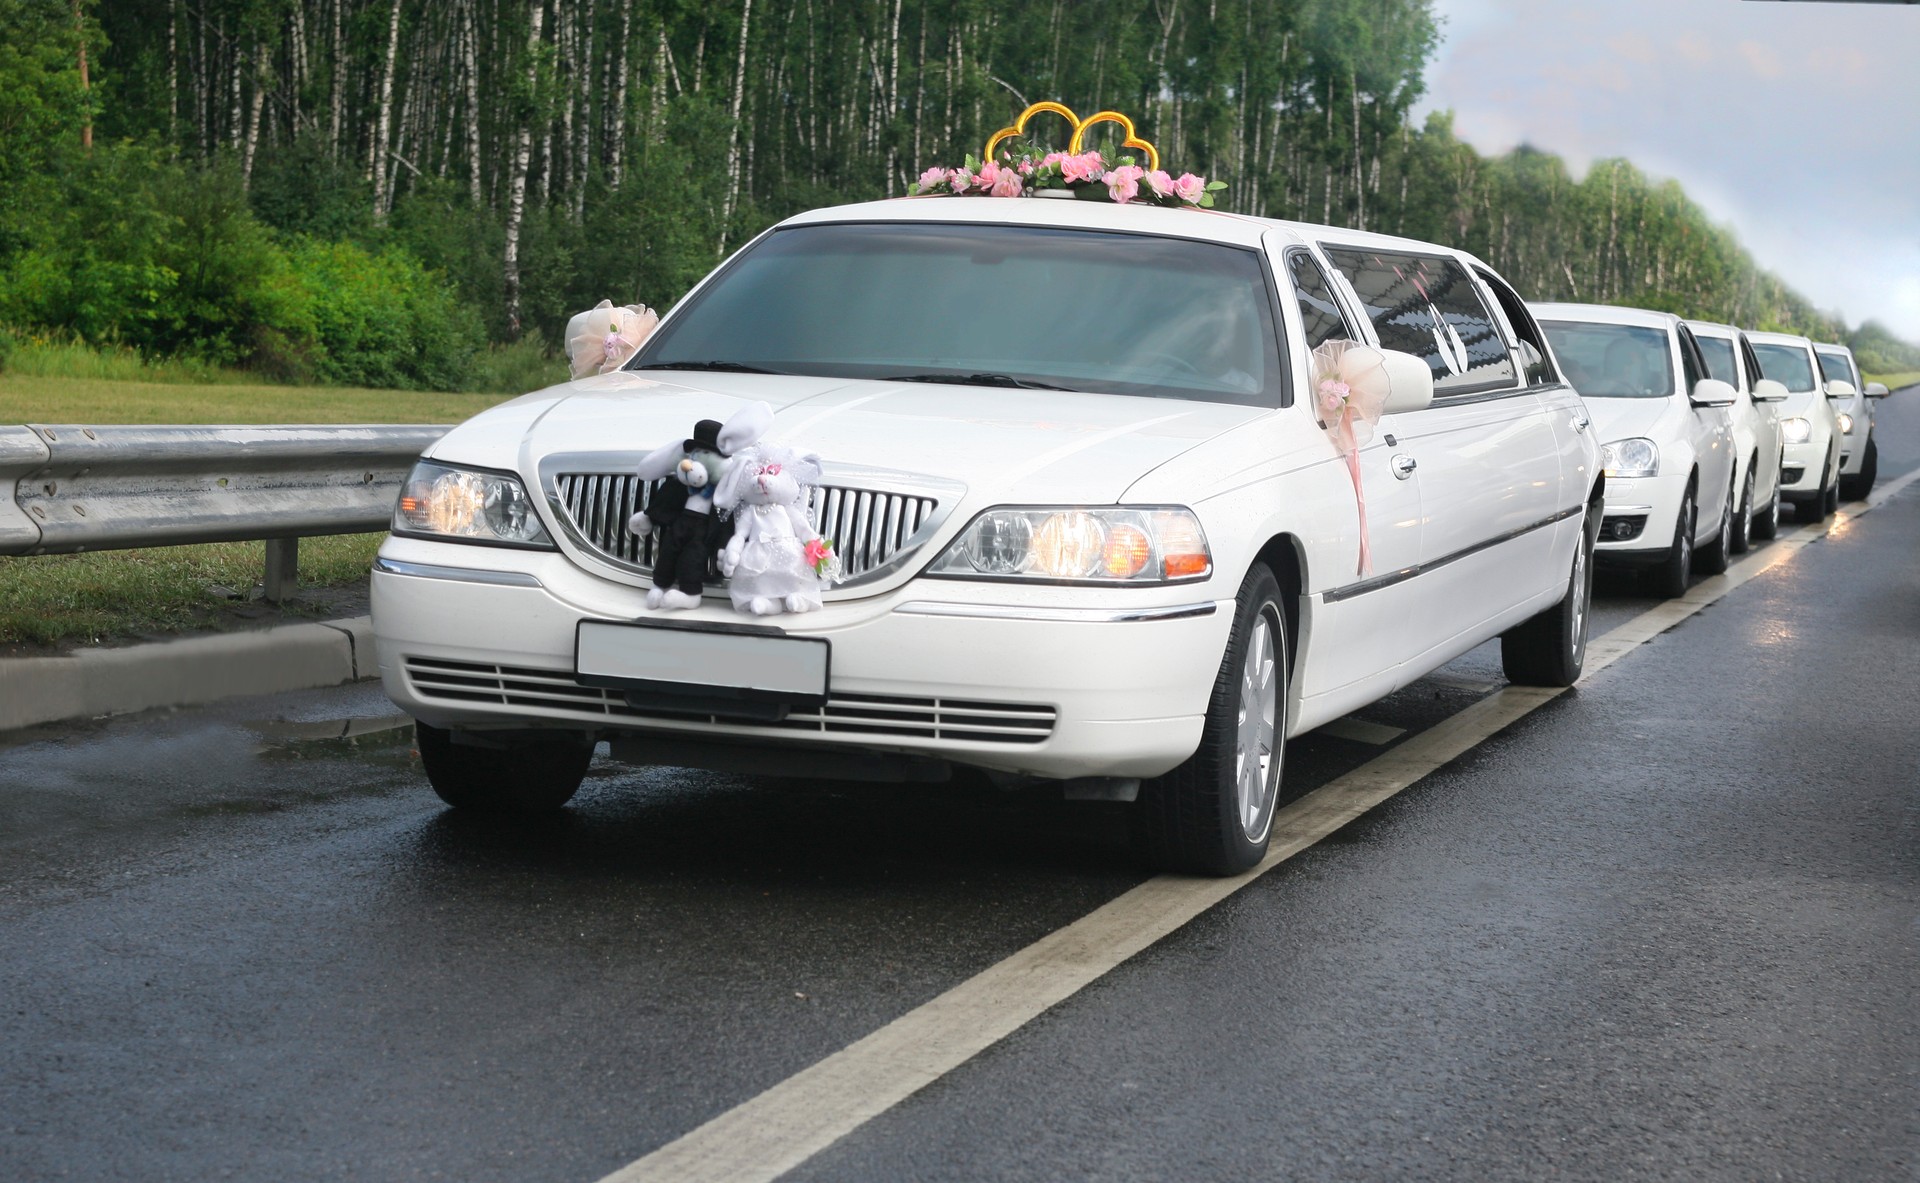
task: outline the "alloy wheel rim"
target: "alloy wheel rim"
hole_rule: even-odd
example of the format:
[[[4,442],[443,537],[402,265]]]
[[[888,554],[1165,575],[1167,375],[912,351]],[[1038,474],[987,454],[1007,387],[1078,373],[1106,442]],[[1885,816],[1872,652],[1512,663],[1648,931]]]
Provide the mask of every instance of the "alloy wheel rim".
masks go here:
[[[1576,665],[1581,662],[1587,637],[1587,619],[1590,608],[1591,594],[1591,582],[1588,569],[1590,547],[1586,539],[1591,535],[1583,535],[1581,542],[1577,545],[1573,575],[1574,596],[1573,611],[1571,615],[1571,647]]]
[[[1269,789],[1278,755],[1277,733],[1278,673],[1274,635],[1275,623],[1269,608],[1256,617],[1240,675],[1235,761],[1236,795],[1240,824],[1248,840],[1258,842],[1264,837],[1271,818],[1272,794]]]

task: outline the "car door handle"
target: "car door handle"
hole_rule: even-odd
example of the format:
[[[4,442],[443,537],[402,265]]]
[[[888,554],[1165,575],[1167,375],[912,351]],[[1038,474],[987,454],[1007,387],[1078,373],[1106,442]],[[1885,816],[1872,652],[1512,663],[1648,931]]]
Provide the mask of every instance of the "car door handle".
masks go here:
[[[1405,480],[1411,477],[1417,467],[1417,462],[1413,457],[1405,455],[1396,455],[1391,458],[1391,468],[1396,479]]]
[[[1577,432],[1583,432],[1589,427],[1590,423],[1589,417],[1583,414],[1575,414],[1572,419],[1572,425]]]

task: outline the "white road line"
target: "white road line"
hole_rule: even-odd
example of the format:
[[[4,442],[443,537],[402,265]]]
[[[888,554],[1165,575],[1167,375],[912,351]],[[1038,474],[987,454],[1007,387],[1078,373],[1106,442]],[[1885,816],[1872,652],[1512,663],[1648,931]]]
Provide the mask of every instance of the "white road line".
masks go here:
[[[1222,880],[1157,876],[1012,955],[860,1040],[610,1175],[600,1183],[769,1183],[956,1068],[1253,881],[1563,693],[1560,689],[1508,686],[1287,806],[1275,818],[1273,844],[1265,861],[1244,876]],[[1864,507],[1796,530],[1676,599],[1655,607],[1590,643],[1584,674],[1593,674],[1829,533],[1891,498],[1920,476],[1917,469],[1877,489]]]
[[[1353,716],[1347,716],[1335,720],[1316,729],[1316,733],[1382,747],[1405,734],[1405,729],[1363,720]]]

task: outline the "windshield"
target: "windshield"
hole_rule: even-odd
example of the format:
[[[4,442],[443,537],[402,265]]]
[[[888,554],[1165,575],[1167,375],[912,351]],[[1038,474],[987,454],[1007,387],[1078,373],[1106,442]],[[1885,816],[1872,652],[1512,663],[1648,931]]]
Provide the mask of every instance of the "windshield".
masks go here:
[[[1793,393],[1810,392],[1816,388],[1806,349],[1790,345],[1754,343],[1753,349],[1764,378],[1779,382]]]
[[[1267,277],[1256,252],[1213,244],[1151,236],[1028,227],[881,223],[800,226],[774,232],[743,252],[663,324],[629,368],[743,368],[817,376],[1020,385],[1270,406],[1280,406],[1284,384]]]
[[[1696,332],[1694,336],[1706,362],[1710,377],[1727,383],[1738,389],[1740,385],[1735,362],[1735,352],[1732,340],[1704,335]]]
[[[1825,380],[1845,382],[1851,385],[1856,385],[1854,376],[1845,355],[1816,351],[1816,352]]]
[[[1569,382],[1582,397],[1663,397],[1675,392],[1669,338],[1666,330],[1638,326],[1546,321],[1541,324]]]

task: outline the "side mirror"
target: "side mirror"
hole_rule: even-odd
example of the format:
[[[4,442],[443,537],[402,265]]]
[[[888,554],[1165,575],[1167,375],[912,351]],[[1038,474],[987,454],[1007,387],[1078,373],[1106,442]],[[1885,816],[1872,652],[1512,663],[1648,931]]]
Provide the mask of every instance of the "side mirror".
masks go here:
[[[1890,391],[1884,384],[1877,382],[1867,382],[1865,389],[1865,397],[1877,399],[1888,397]]]
[[[1776,380],[1768,379],[1761,379],[1753,385],[1752,396],[1755,401],[1769,403],[1786,401],[1789,393],[1785,386]]]
[[[1383,409],[1385,413],[1417,411],[1430,406],[1433,396],[1433,371],[1425,360],[1404,352],[1381,349],[1382,366],[1389,378],[1390,390],[1387,401]]]
[[[1516,344],[1522,363],[1523,370],[1530,370],[1545,361],[1539,350],[1532,342],[1523,339]]]
[[[1824,388],[1826,396],[1831,399],[1852,399],[1858,392],[1849,382],[1834,380],[1826,383]]]
[[[1737,393],[1731,385],[1719,379],[1708,378],[1698,381],[1690,397],[1692,404],[1697,407],[1730,407],[1737,399]]]

